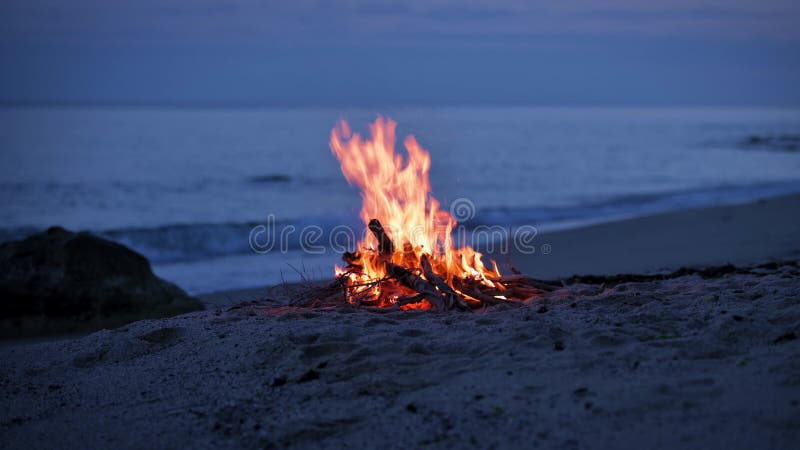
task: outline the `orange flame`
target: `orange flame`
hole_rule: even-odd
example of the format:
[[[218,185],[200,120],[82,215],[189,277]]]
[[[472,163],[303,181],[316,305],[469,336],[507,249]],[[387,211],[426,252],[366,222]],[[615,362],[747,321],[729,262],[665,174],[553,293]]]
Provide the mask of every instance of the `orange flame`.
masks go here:
[[[429,178],[430,156],[417,142],[413,136],[406,137],[404,144],[408,155],[407,159],[395,152],[395,138],[396,122],[379,117],[370,126],[372,140],[364,139],[357,133],[352,133],[346,121],[342,120],[331,132],[330,147],[340,162],[342,171],[348,182],[361,190],[363,202],[360,216],[366,226],[371,219],[378,219],[396,246],[391,258],[393,263],[421,272],[420,257],[427,254],[435,273],[450,283],[455,278],[471,278],[493,287],[492,280],[500,277],[496,264],[492,261],[494,270],[487,269],[482,262],[480,253],[467,246],[455,250],[451,234],[458,222],[445,210],[440,209],[440,203],[432,196]],[[386,274],[377,252],[378,240],[369,233],[360,244],[356,264],[364,268],[355,273],[336,267],[337,276],[346,276],[348,286],[363,287],[360,293],[367,293],[384,306],[392,304],[403,292],[402,286],[394,286],[388,293],[384,282],[382,287],[370,282],[382,279]]]

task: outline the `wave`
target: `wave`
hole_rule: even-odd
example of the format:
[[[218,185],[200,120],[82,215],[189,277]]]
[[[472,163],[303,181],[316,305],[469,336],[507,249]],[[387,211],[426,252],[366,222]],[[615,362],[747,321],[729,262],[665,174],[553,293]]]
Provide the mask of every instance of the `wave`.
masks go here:
[[[292,182],[292,177],[287,174],[276,173],[274,174],[258,175],[249,177],[248,181],[252,183],[259,184],[288,183]]]
[[[185,224],[169,225],[152,228],[130,228],[102,231],[97,234],[135,249],[154,262],[174,262],[253,252],[257,250],[262,251],[271,243],[271,250],[295,251],[310,245],[321,245],[328,242],[331,232],[344,225],[353,230],[361,229],[352,219],[331,216],[329,217],[312,217],[291,221],[277,221],[270,219],[237,223],[211,224]],[[345,243],[359,238],[355,236]]]
[[[346,246],[355,244],[363,227],[358,223],[356,218],[331,216],[327,217],[311,217],[290,221],[278,221],[268,218],[263,221],[250,221],[234,223],[212,223],[172,224],[154,227],[134,227],[100,230],[85,230],[127,246],[142,254],[154,263],[165,263],[197,260],[205,258],[247,253],[254,251],[251,241],[251,234],[255,239],[255,248],[262,251],[272,238],[273,250],[295,251],[311,246],[327,244],[330,240],[331,233],[343,228],[353,230],[352,236],[343,235],[339,242]],[[0,229],[0,242],[18,240],[35,233],[43,231],[43,228],[31,227],[19,227],[15,228]]]
[[[282,189],[289,184],[293,188],[301,188],[337,185],[341,185],[341,180],[336,177],[301,175],[294,175],[286,173],[268,173],[248,176],[241,179],[218,177],[204,177],[188,180],[180,179],[156,181],[147,180],[71,181],[0,181],[0,194],[15,196],[25,194],[58,195],[84,195],[107,196],[124,194],[129,195],[142,195],[174,193],[178,194],[204,192],[210,190],[230,188],[241,189],[242,184],[259,189],[271,188]]]
[[[800,192],[800,182],[786,182],[749,185],[721,185],[710,188],[691,189],[645,194],[633,194],[616,196],[598,201],[592,201],[563,206],[539,207],[506,207],[481,209],[473,220],[465,224],[472,228],[482,225],[519,225],[526,224],[533,225],[541,229],[563,229],[623,218],[635,217],[698,207],[743,203],[760,199]]]
[[[154,263],[189,261],[253,252],[250,233],[257,232],[256,243],[262,246],[269,242],[265,231],[271,230],[272,250],[299,251],[310,244],[328,246],[333,233],[337,233],[337,244],[349,249],[363,237],[364,227],[355,216],[324,216],[285,221],[251,221],[228,223],[173,224],[154,227],[136,227],[89,231],[130,247],[141,253]],[[586,202],[573,205],[542,207],[489,208],[478,210],[475,218],[462,224],[467,234],[479,226],[495,226],[512,227],[531,224],[541,230],[567,228],[622,218],[704,206],[739,203],[800,191],[800,182],[751,186],[720,186],[716,188],[678,191],[664,193],[620,196],[596,202]],[[0,228],[0,242],[19,239],[42,230],[35,227]],[[350,234],[341,232],[348,229]]]

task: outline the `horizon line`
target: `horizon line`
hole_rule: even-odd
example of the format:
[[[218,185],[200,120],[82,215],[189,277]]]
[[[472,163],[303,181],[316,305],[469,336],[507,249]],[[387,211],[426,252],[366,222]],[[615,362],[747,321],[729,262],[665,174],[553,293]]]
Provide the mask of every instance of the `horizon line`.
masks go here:
[[[140,101],[35,101],[0,100],[0,108],[60,108],[137,109],[267,109],[281,108],[295,109],[318,108],[322,109],[337,108],[363,109],[368,108],[422,108],[474,107],[565,108],[610,108],[629,109],[640,108],[644,109],[651,108],[665,109],[670,108],[680,109],[684,108],[709,109],[717,108],[738,109],[752,108],[775,109],[800,109],[800,103],[700,103],[630,102],[613,103],[609,102],[531,102],[485,101],[481,102],[461,101],[417,102],[366,102],[360,103],[316,102],[265,102],[257,101],[249,102],[227,101]]]

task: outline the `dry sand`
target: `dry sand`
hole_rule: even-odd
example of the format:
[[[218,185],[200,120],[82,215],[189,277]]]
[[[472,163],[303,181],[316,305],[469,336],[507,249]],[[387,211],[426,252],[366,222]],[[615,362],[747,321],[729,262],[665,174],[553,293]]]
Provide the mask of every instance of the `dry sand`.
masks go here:
[[[658,281],[573,285],[516,308],[503,306],[471,314],[450,312],[368,312],[342,307],[325,311],[281,307],[279,288],[268,292],[274,300],[137,323],[75,339],[47,342],[6,344],[0,348],[0,448],[93,448],[339,447],[622,448],[795,448],[800,437],[800,268],[793,261],[734,272],[722,271],[709,278],[693,275]],[[797,218],[763,210],[763,204],[737,207],[751,215],[775,213],[770,227],[790,230]],[[797,237],[763,232],[762,245],[791,252],[797,248]],[[713,229],[719,209],[691,211],[696,230]],[[718,246],[699,239],[693,254],[718,252]],[[608,236],[635,240],[628,221],[625,230]],[[797,208],[797,196],[771,204]],[[748,229],[733,217],[727,226]],[[678,243],[660,241],[665,252]],[[762,260],[787,254],[752,255]],[[626,253],[610,259],[621,265]],[[756,238],[741,235],[742,243]]]

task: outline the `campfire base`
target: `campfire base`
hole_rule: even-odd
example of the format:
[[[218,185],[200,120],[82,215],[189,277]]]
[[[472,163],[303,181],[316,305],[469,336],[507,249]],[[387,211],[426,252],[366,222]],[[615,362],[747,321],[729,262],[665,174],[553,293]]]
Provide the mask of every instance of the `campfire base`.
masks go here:
[[[460,295],[453,295],[450,303],[433,304],[422,294],[400,298],[389,304],[381,304],[376,301],[361,301],[353,302],[347,294],[347,288],[339,278],[330,284],[307,284],[301,287],[295,287],[289,301],[292,306],[316,308],[334,307],[348,305],[352,307],[371,311],[384,312],[398,310],[433,309],[464,311],[468,312],[477,309],[498,305],[516,305],[525,304],[562,287],[554,282],[537,280],[521,275],[513,275],[496,280],[495,284],[504,286],[500,288],[487,288],[474,282],[462,281],[457,289],[467,296],[465,301]]]
[[[546,291],[555,290],[556,285],[522,276],[501,277],[496,267],[494,272],[486,271],[481,263],[477,266],[480,270],[471,269],[473,275],[457,277],[451,274],[447,280],[436,271],[429,255],[415,250],[411,243],[405,243],[402,252],[395,253],[397,247],[377,219],[372,219],[367,226],[378,242],[378,249],[368,249],[353,253],[347,252],[342,255],[347,267],[329,288],[333,291],[341,290],[344,302],[357,306],[411,309],[467,310],[511,302],[530,301]],[[380,266],[385,274],[379,278],[369,278],[364,269],[367,263],[371,266]],[[342,302],[338,295],[330,294],[321,296],[326,299],[330,297],[335,302]],[[439,267],[447,272],[448,265],[440,263]]]

